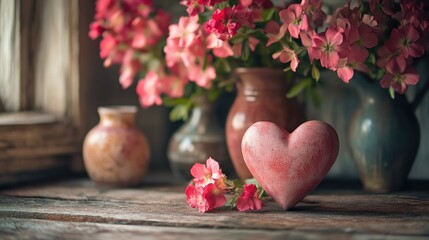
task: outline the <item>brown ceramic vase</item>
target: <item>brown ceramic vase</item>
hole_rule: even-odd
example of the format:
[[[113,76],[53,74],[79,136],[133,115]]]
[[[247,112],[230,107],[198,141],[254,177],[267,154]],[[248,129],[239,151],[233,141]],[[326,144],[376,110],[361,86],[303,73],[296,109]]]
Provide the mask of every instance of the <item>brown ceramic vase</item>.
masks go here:
[[[261,68],[240,68],[236,70],[237,80],[236,86],[237,88],[237,95],[228,115],[226,125],[226,137],[228,149],[235,170],[239,178],[243,180],[252,177],[243,159],[241,148],[241,142],[245,131],[254,123],[258,121],[269,121],[275,123],[291,132],[305,120],[305,116],[304,109],[295,98],[291,99],[286,98],[285,95],[292,85],[292,81],[287,82],[287,76],[281,69]]]
[[[132,186],[140,183],[147,170],[149,161],[149,146],[145,137],[142,133],[135,125],[135,115],[138,109],[133,106],[114,106],[110,107],[101,107],[97,110],[100,116],[100,121],[98,125],[91,129],[85,138],[83,146],[83,150],[84,162],[86,170],[92,180],[99,184],[117,186]]]

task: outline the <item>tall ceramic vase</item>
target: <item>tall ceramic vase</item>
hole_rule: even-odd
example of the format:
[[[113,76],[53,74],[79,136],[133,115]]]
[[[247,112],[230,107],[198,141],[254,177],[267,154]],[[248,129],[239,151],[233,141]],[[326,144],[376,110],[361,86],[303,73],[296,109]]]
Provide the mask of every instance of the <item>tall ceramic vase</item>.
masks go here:
[[[390,95],[386,89],[382,89],[377,83],[370,83],[363,74],[355,74],[351,82],[357,87],[361,99],[361,103],[354,115],[352,119],[349,131],[349,146],[354,160],[357,166],[361,180],[366,190],[373,192],[388,192],[399,190],[403,185],[407,178],[416,156],[420,140],[420,134],[419,125],[413,108],[407,99],[405,95],[396,94],[395,99],[391,99]]]
[[[241,148],[241,142],[245,131],[254,123],[258,121],[271,121],[281,126],[289,131],[293,131],[305,118],[304,108],[300,105],[296,99],[287,99],[285,96],[292,83],[287,81],[287,76],[281,69],[261,68],[240,68],[236,70],[237,80],[237,95],[228,115],[226,125],[226,133],[228,149],[237,175],[243,180],[252,177],[243,159]]]
[[[215,115],[213,102],[209,101],[206,96],[200,96],[195,99],[195,105],[192,111],[191,116],[173,135],[170,141],[168,149],[168,157],[173,174],[179,179],[184,180],[191,180],[190,170],[195,163],[201,163],[205,164],[206,160],[211,157],[218,161],[223,171],[227,174],[232,167],[227,150],[224,130],[218,122]]]
[[[83,146],[83,153],[85,168],[91,179],[97,183],[106,185],[121,186],[131,186],[139,184],[147,171],[150,155],[148,142],[143,134],[135,125],[135,116],[138,109],[134,106],[113,106],[111,107],[101,107],[97,110],[100,116],[100,122],[92,129],[89,132],[85,138]]]

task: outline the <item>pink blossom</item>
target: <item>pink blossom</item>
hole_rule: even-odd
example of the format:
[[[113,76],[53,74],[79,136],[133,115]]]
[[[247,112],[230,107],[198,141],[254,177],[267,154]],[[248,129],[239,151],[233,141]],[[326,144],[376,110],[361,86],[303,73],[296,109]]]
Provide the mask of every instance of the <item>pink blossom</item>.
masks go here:
[[[182,97],[184,94],[185,86],[188,82],[187,78],[182,78],[178,76],[174,75],[167,75],[169,76],[165,76],[161,82],[163,86],[162,85],[163,92],[165,92],[169,97],[174,98]]]
[[[162,104],[162,100],[160,96],[161,92],[161,85],[159,81],[159,77],[157,73],[152,71],[149,71],[146,75],[144,79],[140,80],[137,85],[136,91],[139,96],[139,98],[140,102],[143,107],[148,107],[154,105],[160,105]]]
[[[99,37],[104,31],[105,30],[101,23],[102,22],[96,21],[90,24],[90,26],[89,37],[94,40],[95,39]]]
[[[267,34],[268,40],[266,46],[270,46],[270,45],[279,41],[280,41],[281,38],[283,38],[287,30],[288,25],[284,24],[281,27],[277,22],[273,21],[271,21],[267,23],[264,30]]]
[[[159,9],[156,13],[155,18],[155,22],[158,24],[161,31],[164,36],[168,34],[169,30],[169,27],[171,23],[171,18],[172,18],[171,14],[170,14],[166,12],[163,9]]]
[[[340,57],[347,57],[346,52],[342,51],[341,46],[340,46],[343,42],[343,34],[335,28],[331,27],[327,29],[326,34],[322,34],[313,36],[313,42],[315,50],[315,58],[320,59],[321,65],[324,67],[331,69],[336,69],[339,61]],[[345,56],[339,56],[344,54]]]
[[[179,39],[175,39],[169,38],[168,37],[166,46],[164,48],[165,57],[167,66],[171,67],[177,64],[182,63],[187,67],[189,67],[195,60],[195,56],[190,52],[188,48],[183,48],[179,46]]]
[[[384,88],[387,88],[392,87],[397,92],[401,94],[405,93],[408,87],[408,85],[415,85],[418,83],[419,79],[419,75],[414,67],[410,66],[404,70],[397,68],[399,69],[393,69],[395,70],[391,73],[392,72],[386,72],[386,73],[383,77],[380,82],[380,86]]]
[[[224,0],[198,0],[198,3],[203,5],[206,6],[213,6],[217,4],[226,1]]]
[[[213,184],[208,184],[207,186],[201,187],[190,185],[186,188],[185,193],[187,198],[187,202],[190,207],[194,208],[198,208],[199,212],[203,213],[207,212],[224,205],[226,201],[225,197],[222,190],[218,188]]]
[[[128,50],[125,54],[123,60],[123,62],[121,68],[121,72],[119,81],[124,89],[128,88],[132,83],[135,76],[137,74],[141,67],[139,61],[134,57],[134,53],[132,50]]]
[[[348,83],[353,76],[354,75],[354,71],[352,67],[347,64],[347,59],[340,59],[339,63],[337,67],[337,74],[340,79],[344,82]]]
[[[379,24],[383,25],[385,24],[387,20],[387,16],[389,16],[393,14],[393,5],[394,1],[392,0],[370,0],[370,4],[369,4],[371,12],[375,19]]]
[[[105,34],[103,39],[101,40],[100,45],[100,57],[103,58],[107,58],[104,62],[104,66],[107,67],[111,65],[113,63],[121,63],[123,59],[124,55],[124,51],[120,49],[119,48],[119,41],[115,39],[112,35],[108,34]]]
[[[321,10],[322,6],[322,0],[302,0],[301,5],[303,9],[304,12],[309,16],[310,16],[312,22],[317,26],[322,26],[324,21],[326,18],[326,14]]]
[[[315,60],[317,50],[314,47],[312,38],[316,35],[315,31],[313,30],[311,31],[305,32],[301,32],[300,34],[300,38],[303,46],[306,47],[308,53],[309,59],[311,64],[313,64],[314,58]]]
[[[218,38],[224,41],[236,35],[239,29],[240,30],[242,26],[249,26],[251,27],[253,23],[250,12],[241,5],[235,5],[232,7],[226,7],[222,9],[217,9],[213,12],[212,17],[205,25],[205,30],[209,33],[214,32]]]
[[[358,28],[352,27],[347,34],[347,42],[351,45],[350,54],[348,57],[354,61],[359,62],[364,62],[367,58],[369,54],[368,48],[372,48],[376,46],[378,42],[377,36],[371,28],[365,24],[361,24]]]
[[[190,80],[195,82],[199,86],[207,89],[211,87],[212,82],[216,77],[216,72],[213,66],[207,66],[206,69],[202,69],[202,67],[198,65],[196,65],[190,67],[189,74],[188,76]]]
[[[394,69],[405,69],[406,65],[407,64],[405,59],[400,53],[400,51],[395,50],[391,51],[389,48],[384,45],[377,49],[377,54],[379,58],[376,63],[378,67],[387,69],[390,72],[394,72],[393,68]]]
[[[196,16],[192,17],[181,17],[178,24],[174,24],[170,25],[169,30],[169,38],[178,38],[179,40],[179,47],[189,47],[193,41],[196,36],[195,32],[199,29],[200,25],[198,23],[198,18],[199,17]]]
[[[262,209],[263,203],[259,198],[257,192],[257,187],[253,184],[245,184],[244,187],[242,194],[238,197],[236,206],[239,211],[256,210]]]
[[[405,58],[412,57],[421,57],[424,53],[424,48],[418,41],[420,37],[418,31],[411,25],[409,24],[405,26],[398,29],[396,28],[392,30],[391,37],[387,42],[387,48],[392,49],[400,50],[400,54]]]
[[[194,181],[195,186],[199,187],[203,187],[206,186],[211,183],[215,183],[215,179],[219,179],[223,177],[222,171],[219,166],[218,162],[211,158],[210,158],[206,160],[206,165],[200,163],[194,164],[190,171],[191,171],[191,175],[195,178]]]
[[[148,19],[136,18],[132,23],[133,28],[135,34],[132,40],[131,47],[138,49],[145,49],[149,47],[151,47],[157,44],[160,39],[162,35],[162,32],[158,24],[152,19]]]
[[[229,41],[222,41],[222,45],[218,47],[213,48],[213,53],[216,57],[223,58],[230,57],[228,56],[233,56],[233,51],[231,47],[228,42]]]
[[[295,51],[292,50],[285,46],[283,46],[283,48],[281,51],[277,52],[272,55],[273,59],[275,59],[279,58],[279,61],[283,63],[291,62],[290,66],[292,71],[296,72],[296,69],[298,65],[299,61],[295,52]]]
[[[179,2],[182,5],[187,6],[187,10],[186,10],[190,16],[195,16],[198,14],[203,12],[204,10],[204,6],[200,4],[199,4],[197,0],[183,0]]]
[[[290,34],[293,38],[298,38],[298,36],[301,30],[306,31],[309,29],[308,19],[307,15],[303,12],[303,7],[299,4],[292,4],[286,9],[280,11],[279,14],[280,17],[283,22],[288,25],[288,30]]]

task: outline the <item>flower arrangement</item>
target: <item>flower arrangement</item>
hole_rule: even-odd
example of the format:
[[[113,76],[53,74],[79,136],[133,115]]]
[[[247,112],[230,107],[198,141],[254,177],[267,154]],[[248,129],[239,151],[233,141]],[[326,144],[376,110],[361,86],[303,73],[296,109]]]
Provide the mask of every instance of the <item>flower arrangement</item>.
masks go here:
[[[194,164],[190,171],[194,178],[188,186],[185,191],[188,205],[193,208],[197,208],[199,212],[207,212],[225,205],[236,208],[240,211],[257,210],[261,209],[263,207],[263,203],[261,199],[267,196],[264,190],[256,183],[250,183],[244,184],[239,180],[230,181],[222,172],[217,161],[211,158],[206,160],[206,165],[200,163]],[[225,194],[231,193],[232,197],[227,201]]]
[[[408,86],[418,84],[419,76],[413,65],[415,59],[424,55],[429,48],[428,11],[426,1],[402,0],[398,3],[392,0],[383,0],[357,1],[353,5],[349,0],[343,7],[328,15],[323,11],[321,0],[304,0],[300,3],[279,6],[275,6],[271,0],[183,0],[179,3],[187,7],[188,16],[181,16],[177,24],[169,24],[170,16],[161,10],[155,11],[151,0],[98,0],[95,21],[91,26],[90,37],[95,38],[102,36],[100,56],[105,59],[106,66],[116,63],[122,63],[120,81],[123,87],[129,87],[137,73],[140,73],[137,91],[142,107],[165,104],[174,104],[178,107],[171,112],[178,118],[185,117],[192,104],[189,98],[196,94],[207,94],[214,100],[226,86],[231,86],[228,76],[237,66],[251,67],[260,66],[278,66],[301,75],[301,80],[287,96],[294,97],[303,89],[311,89],[316,86],[320,76],[320,69],[328,69],[336,72],[341,80],[348,83],[356,70],[363,72],[379,82],[380,87],[388,88],[393,98],[395,91],[401,94],[406,92]]]

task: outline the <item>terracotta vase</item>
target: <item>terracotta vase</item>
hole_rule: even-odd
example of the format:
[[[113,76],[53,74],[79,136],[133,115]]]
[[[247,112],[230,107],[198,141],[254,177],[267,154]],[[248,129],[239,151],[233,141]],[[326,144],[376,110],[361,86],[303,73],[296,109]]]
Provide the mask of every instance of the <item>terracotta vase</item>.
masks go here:
[[[228,175],[232,171],[232,167],[226,146],[225,131],[218,122],[215,115],[213,103],[208,100],[206,96],[201,96],[196,99],[195,106],[192,111],[191,116],[173,135],[170,141],[168,149],[168,157],[173,174],[179,179],[190,181],[191,177],[190,170],[195,163],[201,163],[205,164],[206,160],[211,157],[218,161],[224,173]]]
[[[243,180],[252,177],[243,159],[241,148],[241,142],[245,131],[254,123],[258,121],[269,121],[275,123],[291,132],[305,120],[305,114],[304,109],[295,98],[288,100],[285,96],[288,90],[292,86],[292,81],[287,82],[287,76],[281,69],[261,68],[240,68],[236,70],[237,80],[237,95],[228,115],[226,125],[226,135],[228,150],[237,175]]]
[[[130,186],[139,184],[146,172],[148,167],[150,151],[148,143],[145,137],[142,133],[135,125],[135,116],[138,108],[131,106],[113,106],[111,107],[100,107],[98,111],[100,118],[98,125],[91,129],[85,138],[83,146],[83,152],[85,168],[91,179],[96,183],[119,186]]]

